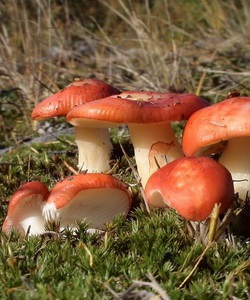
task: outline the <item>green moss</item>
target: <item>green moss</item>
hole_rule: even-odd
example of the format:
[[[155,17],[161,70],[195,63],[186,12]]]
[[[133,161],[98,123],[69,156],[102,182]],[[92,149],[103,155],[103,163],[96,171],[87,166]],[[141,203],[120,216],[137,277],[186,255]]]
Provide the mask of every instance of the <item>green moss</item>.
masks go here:
[[[3,234],[1,238],[2,244],[0,254],[0,286],[4,298],[10,294],[15,299],[36,299],[45,297],[46,291],[54,298],[65,299],[79,299],[84,298],[107,299],[111,297],[104,284],[108,283],[116,293],[123,292],[132,284],[132,280],[148,281],[146,275],[150,271],[161,286],[175,299],[220,299],[235,295],[237,295],[246,300],[248,285],[250,281],[249,257],[250,249],[248,244],[240,244],[234,249],[229,247],[223,242],[211,248],[195,273],[181,291],[178,287],[188,274],[202,250],[202,245],[194,245],[190,239],[183,234],[181,220],[176,219],[176,214],[157,210],[148,215],[142,207],[137,207],[126,221],[120,216],[110,225],[106,233],[89,235],[86,231],[86,225],[80,223],[79,230],[74,233],[70,231],[53,240],[49,236],[20,239],[15,235],[8,239]]]

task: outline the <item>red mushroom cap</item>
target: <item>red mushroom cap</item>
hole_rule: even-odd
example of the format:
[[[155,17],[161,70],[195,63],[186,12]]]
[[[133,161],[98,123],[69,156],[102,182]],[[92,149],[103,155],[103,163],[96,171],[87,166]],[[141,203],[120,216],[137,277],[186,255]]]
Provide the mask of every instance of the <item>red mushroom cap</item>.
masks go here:
[[[121,213],[127,214],[130,208],[132,202],[130,193],[122,182],[116,179],[110,175],[97,173],[91,173],[87,174],[82,174],[71,176],[56,184],[52,190],[44,208],[44,212],[45,218],[55,217],[60,220],[61,227],[74,226],[76,221],[85,221],[90,224],[92,228],[104,229],[105,223],[113,220],[116,214]]]
[[[94,78],[90,79],[77,79],[65,88],[58,92],[52,95],[45,99],[35,107],[31,115],[32,119],[40,120],[56,116],[64,116],[73,108],[77,106],[94,100],[103,98],[112,95],[121,93],[119,90],[104,82]]]
[[[9,233],[13,227],[14,228],[21,232],[20,233],[24,235],[27,231],[30,225],[30,234],[36,234],[40,233],[44,231],[44,226],[45,222],[42,213],[42,204],[47,198],[49,194],[48,189],[45,184],[37,181],[33,181],[35,182],[30,182],[23,185],[14,193],[9,202],[8,210],[6,218],[3,224],[2,229],[4,232]]]
[[[91,126],[91,123],[98,124],[98,121],[114,123],[124,123],[128,124],[132,123],[136,124],[157,123],[161,123],[175,121],[180,121],[189,118],[192,113],[198,109],[202,108],[209,105],[209,103],[203,99],[193,94],[187,94],[167,93],[144,91],[127,91],[117,95],[115,95],[89,103],[80,106],[76,109],[72,109],[67,115],[67,121],[74,125]],[[112,125],[107,123],[107,127]]]
[[[250,136],[250,97],[234,97],[222,101],[218,103],[195,112],[189,119],[184,129],[182,145],[183,146],[183,150],[186,156],[199,156],[217,152],[223,148],[223,141],[229,140],[233,138]]]
[[[234,189],[231,175],[226,168],[212,159],[205,157],[195,158],[197,157],[186,157],[177,159],[153,173],[146,184],[145,193],[149,205],[155,207],[171,207],[187,220],[196,221],[205,220],[211,213],[216,203],[221,205],[220,210],[221,213],[226,211],[231,205],[234,199]]]

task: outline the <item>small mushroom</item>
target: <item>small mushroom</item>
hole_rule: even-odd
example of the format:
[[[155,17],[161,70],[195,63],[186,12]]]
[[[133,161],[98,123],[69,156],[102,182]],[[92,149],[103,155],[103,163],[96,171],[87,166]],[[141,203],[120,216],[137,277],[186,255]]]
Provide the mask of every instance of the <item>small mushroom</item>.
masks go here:
[[[131,195],[124,184],[110,175],[97,173],[85,173],[68,177],[55,185],[51,191],[46,204],[43,208],[43,213],[46,220],[53,219],[60,221],[61,228],[70,227],[74,228],[77,221],[85,221],[89,224],[91,228],[98,229],[105,229],[105,223],[112,221],[117,214],[122,214],[127,215],[131,205]]]
[[[132,142],[135,150],[135,157],[139,174],[141,178],[142,184],[144,187],[148,178],[157,168],[156,164],[153,164],[154,160],[150,157],[152,154],[165,164],[183,155],[182,151],[171,126],[171,122],[186,120],[193,113],[199,109],[209,105],[209,103],[196,95],[190,94],[185,94],[138,91],[127,91],[117,95],[115,95],[82,105],[70,111],[67,116],[67,121],[76,126],[79,133],[78,138],[83,144],[82,148],[86,144],[85,137],[85,132],[91,129],[93,132],[97,128],[102,128],[118,126],[124,124],[128,125]],[[87,142],[95,144],[101,140],[93,134],[92,133]],[[97,155],[93,152],[91,160]],[[159,159],[160,155],[165,159]],[[79,134],[81,130],[84,134]]]
[[[23,185],[14,193],[9,202],[8,211],[2,227],[3,232],[9,234],[13,228],[20,232],[21,235],[25,235],[28,233],[31,235],[40,234],[44,232],[45,221],[43,217],[42,210],[42,205],[47,199],[49,192],[45,184],[37,181],[33,181],[35,182],[30,182]]]
[[[31,115],[32,119],[37,120],[42,120],[57,116],[65,116],[72,109],[82,104],[106,97],[112,95],[121,93],[120,91],[112,86],[104,82],[94,78],[90,79],[77,79],[65,88],[62,90],[50,96],[37,105],[34,109]],[[76,142],[79,152],[78,165],[79,169],[83,168],[91,172],[105,172],[110,169],[109,162],[109,156],[113,148],[109,138],[109,133],[107,128],[103,128],[96,130],[90,129],[80,134],[85,134],[86,144],[82,147],[78,142],[79,138],[78,137],[79,133],[77,129],[75,133],[76,137]],[[100,142],[97,144],[95,149],[91,148],[90,143],[87,142],[90,135],[96,135]],[[94,152],[95,158],[94,160],[88,160],[89,152]],[[105,142],[101,142],[104,138]]]
[[[239,193],[239,197],[244,200],[249,193],[250,189],[250,162],[249,158],[250,148],[250,97],[234,97],[222,101],[209,107],[204,108],[194,113],[187,122],[183,135],[183,150],[186,156],[202,156],[214,153],[221,153],[221,156],[218,161],[225,166],[231,173],[233,177],[235,192]]]
[[[151,175],[146,185],[145,192],[147,201],[150,207],[170,207],[174,209],[182,216],[186,219],[192,221],[202,221],[209,217],[213,209],[215,204],[220,204],[220,213],[225,212],[231,205],[234,199],[234,191],[232,179],[230,172],[223,166],[210,158],[204,157],[183,157],[176,160],[161,168]]]
[[[93,78],[81,79],[76,79],[72,82],[66,87],[58,92],[46,98],[36,106],[32,112],[31,117],[35,120],[42,120],[53,117],[58,116],[66,116],[69,111],[73,108],[82,104],[106,97],[112,95],[118,94],[121,92],[119,90],[103,81]]]

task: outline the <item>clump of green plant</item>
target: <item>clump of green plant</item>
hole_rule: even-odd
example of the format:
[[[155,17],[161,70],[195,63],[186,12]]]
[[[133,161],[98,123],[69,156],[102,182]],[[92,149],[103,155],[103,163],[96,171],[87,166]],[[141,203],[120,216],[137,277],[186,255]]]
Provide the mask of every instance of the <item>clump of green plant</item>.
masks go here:
[[[134,210],[127,220],[118,216],[114,222],[107,225],[106,233],[86,234],[86,224],[79,224],[79,229],[73,232],[69,230],[53,235],[49,233],[38,237],[32,237],[28,239],[21,239],[14,233],[9,237],[1,236],[2,245],[0,253],[1,277],[0,284],[3,298],[10,294],[15,299],[35,298],[42,297],[47,293],[52,297],[61,298],[88,298],[105,299],[111,297],[110,289],[117,294],[125,292],[133,284],[133,280],[147,282],[149,272],[171,299],[195,298],[198,293],[200,299],[205,297],[216,299],[235,297],[246,300],[250,278],[249,267],[249,244],[239,244],[235,247],[221,243],[214,245],[204,256],[195,272],[184,285],[182,283],[189,275],[204,249],[202,245],[194,243],[183,230],[182,220],[173,212],[166,213],[160,210],[156,210],[149,216],[142,205]],[[159,296],[156,289],[147,289]]]

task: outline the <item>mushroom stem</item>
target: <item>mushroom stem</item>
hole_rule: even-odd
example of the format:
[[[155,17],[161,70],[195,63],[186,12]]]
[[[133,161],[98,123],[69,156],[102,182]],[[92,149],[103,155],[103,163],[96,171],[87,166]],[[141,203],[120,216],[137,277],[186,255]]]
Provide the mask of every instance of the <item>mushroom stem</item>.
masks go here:
[[[109,166],[110,156],[113,148],[109,136],[109,132],[107,128],[90,128],[80,127],[76,126],[75,129],[75,141],[78,147],[79,154],[78,159],[78,166],[79,170],[86,170],[90,173],[95,172],[106,172],[110,170],[110,164]]]
[[[137,164],[137,169],[141,179],[142,185],[144,188],[150,175],[155,172],[158,168],[163,166],[176,159],[184,156],[180,145],[175,136],[174,131],[171,126],[171,123],[158,124],[129,124],[130,136],[134,147],[136,164]]]
[[[248,193],[250,189],[250,162],[249,158],[250,148],[250,137],[240,137],[238,138],[234,138],[229,140],[226,148],[223,152],[219,160],[219,162],[225,166],[230,172],[232,176],[234,183],[235,192],[237,192],[242,200],[245,200]]]

